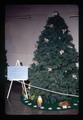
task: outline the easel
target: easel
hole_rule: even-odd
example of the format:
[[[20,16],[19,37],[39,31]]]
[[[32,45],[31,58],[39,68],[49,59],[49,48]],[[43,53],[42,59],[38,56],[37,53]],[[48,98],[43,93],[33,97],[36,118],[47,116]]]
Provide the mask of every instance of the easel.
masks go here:
[[[26,88],[24,80],[23,79],[21,83],[22,85],[22,89],[24,90],[26,98],[28,99],[27,91]],[[7,96],[7,100],[9,97],[9,96],[12,86],[14,80],[12,80],[10,84]],[[16,66],[20,66],[20,61],[18,60],[17,59],[15,67]]]

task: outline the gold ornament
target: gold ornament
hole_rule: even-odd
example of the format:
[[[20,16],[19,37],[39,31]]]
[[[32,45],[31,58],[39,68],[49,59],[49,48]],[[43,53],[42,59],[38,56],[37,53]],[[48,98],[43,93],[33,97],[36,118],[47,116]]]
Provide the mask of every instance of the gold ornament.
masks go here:
[[[37,102],[38,107],[41,107],[43,102],[42,98],[43,97],[39,96],[38,95]]]

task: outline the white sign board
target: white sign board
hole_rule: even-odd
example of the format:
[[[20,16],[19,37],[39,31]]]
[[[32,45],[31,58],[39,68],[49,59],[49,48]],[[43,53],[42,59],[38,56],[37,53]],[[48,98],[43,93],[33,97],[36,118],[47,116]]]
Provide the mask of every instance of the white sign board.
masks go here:
[[[7,79],[11,81],[13,80],[14,81],[24,80],[28,80],[28,67],[24,66],[8,66],[7,69]]]

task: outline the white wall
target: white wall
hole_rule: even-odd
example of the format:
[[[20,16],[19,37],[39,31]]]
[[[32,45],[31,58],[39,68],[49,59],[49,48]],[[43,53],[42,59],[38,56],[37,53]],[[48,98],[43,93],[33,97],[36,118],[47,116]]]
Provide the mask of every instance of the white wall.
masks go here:
[[[18,5],[20,6],[16,5],[11,6],[13,5],[6,7],[5,32],[5,47],[7,51],[7,60],[9,65],[15,65],[17,59],[18,59],[23,62],[24,65],[29,65],[32,63],[33,53],[34,49],[35,51],[36,41],[38,40],[39,34],[40,36],[42,29],[43,31],[43,26],[45,25],[48,18],[53,12],[54,11],[59,11],[60,15],[63,17],[67,24],[69,28],[70,32],[73,37],[73,41],[75,45],[77,52],[79,49],[78,50],[79,44],[78,43],[79,39],[79,21],[79,17],[74,17],[70,18],[70,16],[75,15],[77,16],[79,11],[78,10],[78,6],[74,5]]]

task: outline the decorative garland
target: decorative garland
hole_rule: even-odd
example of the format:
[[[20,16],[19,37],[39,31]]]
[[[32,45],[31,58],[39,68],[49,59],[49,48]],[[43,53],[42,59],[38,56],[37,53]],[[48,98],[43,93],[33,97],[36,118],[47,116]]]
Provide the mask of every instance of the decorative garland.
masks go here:
[[[21,96],[21,99],[22,103],[29,107],[36,109],[44,110],[55,111],[62,111],[67,110],[78,109],[79,104],[79,100],[74,98],[74,100],[72,99],[71,103],[72,104],[67,107],[62,108],[62,107],[59,106],[59,102],[55,102],[55,104],[42,104],[41,108],[40,106],[39,108],[37,104],[35,101],[28,99],[23,96]]]
[[[68,94],[55,91],[50,90],[43,88],[35,86],[25,83],[26,86],[27,84],[27,86],[39,89],[49,92],[55,93],[56,94],[68,96],[75,97],[80,97],[78,95]],[[19,82],[19,81],[18,80],[18,82]],[[20,83],[21,83],[21,82],[20,81]]]
[[[60,111],[72,109],[78,109],[79,102],[79,98],[78,100],[79,96],[78,95],[74,95],[70,94],[61,93],[54,91],[49,90],[35,86],[29,84],[31,83],[28,84],[24,83],[22,83],[23,88],[22,86],[22,92],[21,101],[26,105],[32,108],[34,108],[44,110],[56,111]],[[45,91],[50,92],[61,95],[71,96],[72,97],[70,101],[69,100],[59,101],[55,101],[55,103],[48,103],[50,104],[46,103],[43,103],[43,100],[41,96],[38,96],[36,100],[29,98],[31,97],[30,92],[31,87],[33,87],[37,89],[40,89]],[[26,85],[29,87],[26,89],[24,88],[26,88],[25,84]]]

